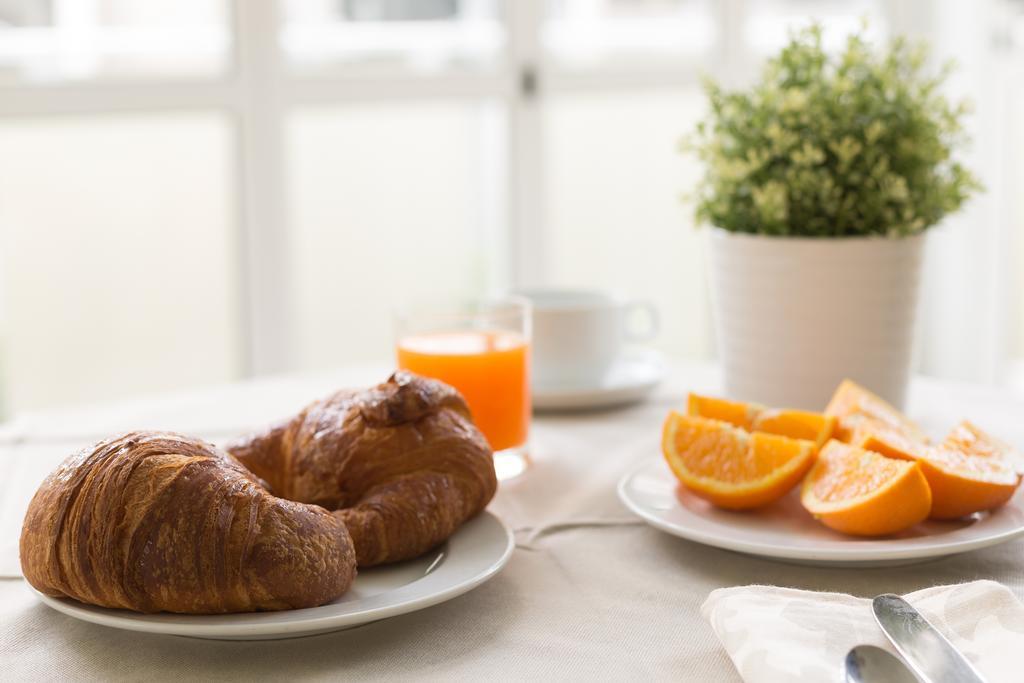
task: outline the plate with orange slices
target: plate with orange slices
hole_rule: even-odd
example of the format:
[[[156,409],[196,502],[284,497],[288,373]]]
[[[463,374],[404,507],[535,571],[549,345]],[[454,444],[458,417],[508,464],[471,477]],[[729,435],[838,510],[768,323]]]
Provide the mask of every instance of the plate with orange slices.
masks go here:
[[[843,381],[823,413],[769,408],[760,405],[690,394],[685,411],[671,411],[662,426],[662,458],[645,461],[622,478],[617,492],[626,506],[653,526],[671,534],[716,547],[793,562],[820,565],[876,566],[906,564],[984,548],[1024,535],[1024,495],[1019,490],[1024,461],[1014,449],[966,420],[955,426],[943,440],[934,443],[907,416],[853,381]]]

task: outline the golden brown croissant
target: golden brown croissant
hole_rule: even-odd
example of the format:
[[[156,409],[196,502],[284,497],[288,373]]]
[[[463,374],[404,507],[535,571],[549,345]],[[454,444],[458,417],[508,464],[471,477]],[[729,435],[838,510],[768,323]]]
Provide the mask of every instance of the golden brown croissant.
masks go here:
[[[149,612],[211,613],[311,607],[328,602],[346,592],[354,578],[356,564],[371,565],[414,557],[437,545],[488,504],[497,485],[489,447],[471,421],[465,402],[450,386],[398,372],[387,382],[369,390],[340,392],[310,406],[289,422],[231,448],[237,458],[197,439],[166,433],[135,432],[104,441],[69,458],[44,481],[31,503],[23,525],[20,549],[23,573],[32,586],[46,595],[71,597],[91,604]]]
[[[342,521],[320,507],[288,501],[271,495],[259,480],[227,454],[199,440],[167,433],[134,432],[99,443],[69,458],[45,480],[30,504],[20,539],[21,569],[31,585],[46,595],[71,597],[95,605],[147,612],[213,613],[310,607],[329,602],[347,591],[355,576],[355,558],[351,539]]]
[[[354,542],[359,566],[368,566],[416,557],[447,539],[461,524],[484,509],[494,495],[497,483],[490,447],[472,422],[465,401],[448,385],[400,371],[383,384],[364,391],[343,391],[310,405],[286,423],[228,448],[250,471],[267,481],[272,491],[291,500],[312,503],[334,510],[347,526]]]

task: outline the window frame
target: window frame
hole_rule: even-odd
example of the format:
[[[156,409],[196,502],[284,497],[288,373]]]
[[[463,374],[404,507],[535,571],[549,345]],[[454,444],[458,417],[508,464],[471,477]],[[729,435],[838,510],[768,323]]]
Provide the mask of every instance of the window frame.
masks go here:
[[[204,109],[224,113],[233,121],[236,147],[235,210],[241,276],[238,321],[247,346],[239,351],[245,377],[288,370],[288,218],[285,175],[286,122],[289,111],[297,107],[388,100],[444,99],[489,100],[499,101],[506,114],[505,165],[503,170],[505,263],[499,264],[513,288],[539,285],[545,280],[540,99],[547,93],[682,86],[696,84],[697,72],[671,63],[643,72],[594,72],[562,74],[546,63],[540,43],[543,9],[542,0],[507,0],[500,5],[507,38],[506,56],[487,72],[448,72],[427,76],[397,72],[370,78],[329,71],[309,78],[293,72],[285,62],[279,39],[282,17],[277,0],[231,0],[227,11],[232,47],[224,75],[208,79],[107,81],[12,85],[0,86],[0,118],[85,115]]]
[[[280,47],[281,14],[278,0],[230,0],[227,12],[232,49],[224,75],[213,79],[11,85],[0,88],[0,118],[191,110],[225,112],[234,123],[236,156],[235,211],[240,264],[238,320],[245,346],[239,350],[243,376],[261,375],[289,370],[288,199],[286,177],[286,128],[289,112],[298,107],[388,100],[453,99],[498,101],[505,114],[504,167],[501,171],[505,263],[498,264],[512,288],[544,285],[547,271],[544,222],[544,169],[541,108],[544,98],[565,93],[694,87],[706,63],[671,59],[648,61],[627,69],[562,70],[547,58],[542,47],[543,0],[504,0],[500,5],[507,38],[505,58],[485,73],[452,71],[428,76],[397,73],[369,78],[330,71],[306,78],[290,69]],[[717,35],[710,54],[710,73],[726,85],[738,84],[754,59],[742,38],[745,14],[752,0],[720,0],[710,4]],[[883,3],[887,23],[893,33],[921,34],[917,27],[926,26],[936,10],[927,0],[912,0],[906,3]],[[994,330],[982,343],[996,359],[984,374],[997,379],[1009,330]],[[1005,279],[1008,266],[1004,264],[987,293],[1004,297],[990,289]],[[1006,207],[1009,200],[1000,193],[999,206]]]

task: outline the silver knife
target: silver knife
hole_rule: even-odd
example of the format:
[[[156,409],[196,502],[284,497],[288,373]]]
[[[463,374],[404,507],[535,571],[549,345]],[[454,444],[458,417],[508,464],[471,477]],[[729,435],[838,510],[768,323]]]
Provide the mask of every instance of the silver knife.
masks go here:
[[[883,594],[874,598],[872,602],[874,617],[882,630],[897,650],[920,678],[929,683],[955,682],[960,683],[986,683],[984,679],[963,655],[913,607],[901,597],[893,594]]]

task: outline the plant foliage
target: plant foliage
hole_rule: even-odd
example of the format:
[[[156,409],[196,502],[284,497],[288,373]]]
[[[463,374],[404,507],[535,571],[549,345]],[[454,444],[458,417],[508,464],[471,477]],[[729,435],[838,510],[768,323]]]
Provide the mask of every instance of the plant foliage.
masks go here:
[[[705,162],[705,174],[697,194],[697,219],[730,231],[774,235],[829,237],[878,235],[901,236],[919,233],[958,209],[981,185],[953,156],[954,149],[967,141],[960,122],[968,109],[966,102],[951,103],[939,90],[952,68],[949,64],[932,74],[927,68],[927,48],[897,38],[885,52],[875,52],[860,33],[849,37],[841,54],[830,55],[823,48],[820,24],[795,32],[787,46],[766,64],[760,82],[748,91],[727,92],[710,80],[705,84],[711,110],[687,145]]]

